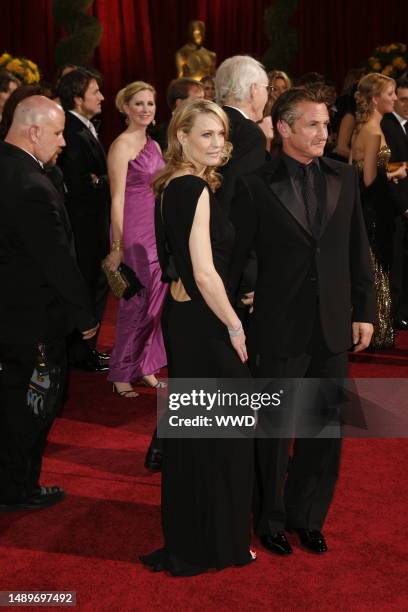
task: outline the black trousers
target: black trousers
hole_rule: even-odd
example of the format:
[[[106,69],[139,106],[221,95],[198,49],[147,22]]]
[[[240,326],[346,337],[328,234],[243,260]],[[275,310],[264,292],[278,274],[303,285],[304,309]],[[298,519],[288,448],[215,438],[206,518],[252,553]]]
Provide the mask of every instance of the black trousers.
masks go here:
[[[81,216],[71,213],[70,218],[75,240],[75,246],[79,268],[83,276],[89,292],[94,315],[98,322],[102,321],[108,293],[108,287],[105,275],[101,268],[101,263],[108,253],[109,249],[109,227],[108,216],[103,212],[98,215]],[[89,341],[83,340],[82,334],[76,329],[68,339],[68,360],[70,365],[76,365],[91,358],[91,351],[96,348],[98,333]]]
[[[285,526],[321,530],[330,505],[338,475],[341,450],[341,438],[299,438],[294,441],[292,458],[288,460],[292,443],[292,439],[260,438],[255,441],[255,479],[253,512],[255,532],[259,535],[264,535],[284,529]],[[324,341],[318,316],[316,314],[316,321],[310,342],[304,353],[294,358],[281,359],[264,355],[258,355],[256,367],[252,368],[254,375],[260,378],[347,378],[347,353],[331,354]]]
[[[406,320],[408,317],[408,223],[406,219],[400,216],[395,219],[394,233],[393,238],[393,253],[390,277],[390,283],[393,313],[394,319],[402,319]]]
[[[45,418],[33,415],[27,406],[27,393],[30,379],[36,365],[37,355],[37,344],[20,345],[0,344],[0,361],[2,368],[0,377],[0,503],[14,503],[22,501],[31,495],[34,488],[38,486],[42,463],[42,459],[48,433],[54,420],[64,392],[66,365],[66,343],[65,338],[45,343],[47,359],[61,368],[60,397],[53,414],[48,414]]]

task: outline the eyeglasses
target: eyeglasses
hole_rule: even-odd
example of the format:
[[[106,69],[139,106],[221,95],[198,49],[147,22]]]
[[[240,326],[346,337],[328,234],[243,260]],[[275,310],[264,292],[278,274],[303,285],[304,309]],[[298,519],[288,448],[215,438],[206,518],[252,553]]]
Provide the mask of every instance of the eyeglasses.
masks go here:
[[[257,85],[260,87],[264,87],[266,88],[268,92],[270,92],[274,90],[274,87],[272,85],[266,84],[261,84]]]

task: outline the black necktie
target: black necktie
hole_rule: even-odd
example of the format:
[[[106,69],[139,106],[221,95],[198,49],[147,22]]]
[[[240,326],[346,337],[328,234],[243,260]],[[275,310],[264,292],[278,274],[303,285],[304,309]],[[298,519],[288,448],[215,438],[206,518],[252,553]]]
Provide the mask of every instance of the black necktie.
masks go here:
[[[313,163],[301,167],[301,175],[302,193],[309,225],[313,235],[318,238],[321,224],[320,212],[316,195],[316,191],[314,183],[314,178]]]
[[[403,130],[404,128],[405,132],[407,135],[408,137],[408,121],[406,121],[403,125]]]

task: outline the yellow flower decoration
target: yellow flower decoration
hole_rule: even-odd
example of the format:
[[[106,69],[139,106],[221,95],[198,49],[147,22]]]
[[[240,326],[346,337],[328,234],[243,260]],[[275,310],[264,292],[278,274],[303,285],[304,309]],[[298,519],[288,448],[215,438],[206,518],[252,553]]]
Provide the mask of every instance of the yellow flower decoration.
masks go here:
[[[404,70],[405,69],[407,65],[404,59],[400,56],[397,57],[393,59],[393,66],[398,69]]]
[[[9,53],[5,52],[0,56],[0,64],[3,64],[11,60],[12,58],[12,57]]]
[[[5,52],[0,57],[0,66],[4,68],[18,78],[24,83],[30,84],[39,82],[41,77],[38,67],[34,62],[25,58],[12,57],[9,53]]]
[[[388,76],[392,74],[393,72],[393,66],[389,64],[382,70],[382,74]]]
[[[394,42],[387,45],[377,46],[373,53],[367,60],[365,67],[368,72],[381,72],[382,74],[396,78],[400,77],[407,68],[408,64],[408,53],[407,51],[408,45],[404,43]]]
[[[22,66],[21,62],[17,59],[12,59],[6,66],[6,70],[13,73],[14,72],[21,74],[24,72],[24,68]]]

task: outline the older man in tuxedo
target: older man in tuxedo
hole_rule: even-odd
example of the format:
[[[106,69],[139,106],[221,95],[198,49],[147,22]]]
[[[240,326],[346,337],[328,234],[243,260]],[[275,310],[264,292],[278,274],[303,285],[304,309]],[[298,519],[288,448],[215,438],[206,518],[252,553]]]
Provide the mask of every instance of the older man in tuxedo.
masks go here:
[[[408,220],[408,177],[395,183],[390,182],[390,190],[396,214],[393,241],[393,259],[391,271],[391,286],[394,324],[397,329],[408,330]],[[408,78],[397,80],[396,97],[393,113],[386,113],[380,123],[387,143],[391,151],[390,162],[408,162]]]
[[[108,288],[101,266],[102,261],[109,251],[109,214],[110,196],[105,153],[94,126],[91,120],[101,112],[101,104],[104,98],[100,90],[99,76],[84,69],[76,69],[65,75],[59,83],[57,93],[66,114],[64,134],[66,146],[58,161],[63,173],[67,190],[65,200],[73,231],[79,267],[87,285],[96,317],[101,322],[105,308]],[[106,371],[108,355],[96,352],[96,337],[87,343],[75,332],[69,341],[69,364],[91,371]]]
[[[264,134],[257,124],[263,117],[263,113],[268,97],[269,84],[267,75],[262,65],[251,56],[234,56],[227,59],[218,67],[215,78],[216,99],[228,116],[230,127],[229,139],[233,145],[232,155],[230,161],[220,169],[223,179],[221,187],[217,192],[217,200],[228,213],[238,177],[259,168],[265,162],[266,150],[266,143]]]
[[[259,378],[342,378],[347,376],[347,350],[354,344],[354,352],[369,346],[375,315],[375,297],[368,243],[360,204],[357,173],[353,167],[322,157],[327,138],[329,118],[324,98],[317,89],[292,88],[279,97],[273,112],[274,131],[282,140],[282,154],[255,172],[239,180],[231,208],[231,218],[237,230],[235,255],[231,272],[232,286],[236,284],[249,249],[254,248],[259,263],[248,343],[253,371]],[[290,554],[292,549],[285,535],[285,528],[296,530],[303,545],[310,551],[321,554],[328,549],[321,530],[333,495],[339,467],[341,443],[339,439],[298,437],[295,441],[287,479],[290,439],[257,439],[256,444],[256,489],[254,503],[255,530],[266,549],[278,554]]]
[[[5,141],[0,143],[0,281],[2,295],[0,302],[0,362],[2,366],[0,392],[0,511],[43,508],[61,501],[65,492],[59,487],[40,486],[39,481],[43,453],[47,435],[59,406],[64,382],[65,356],[65,337],[75,326],[86,340],[92,338],[97,330],[85,284],[77,266],[69,220],[60,195],[45,174],[43,167],[64,145],[63,131],[65,118],[62,108],[54,102],[42,96],[29,96],[17,106],[12,124]],[[52,370],[53,402],[33,403],[28,394],[30,382],[39,360],[44,363],[48,371]]]

